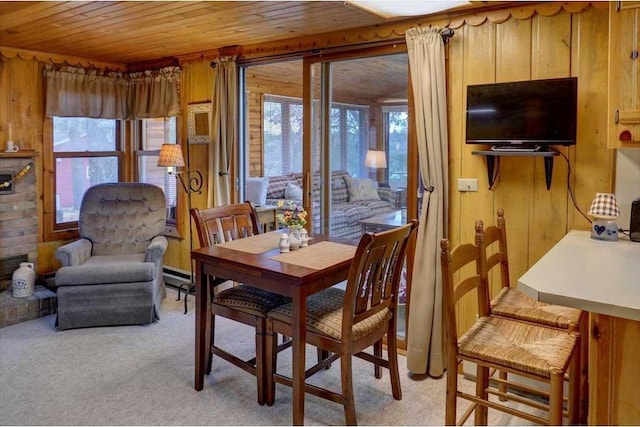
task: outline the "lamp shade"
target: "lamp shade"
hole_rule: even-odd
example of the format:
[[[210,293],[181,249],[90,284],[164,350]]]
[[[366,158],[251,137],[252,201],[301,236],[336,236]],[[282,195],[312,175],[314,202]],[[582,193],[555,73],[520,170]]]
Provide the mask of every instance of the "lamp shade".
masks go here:
[[[588,214],[593,216],[597,218],[614,218],[620,215],[620,213],[616,202],[615,195],[610,193],[597,193],[593,200],[590,208]]]
[[[387,168],[386,154],[384,151],[368,150],[365,159],[365,166],[372,168]]]
[[[163,144],[160,151],[157,164],[158,167],[184,167],[185,165],[183,155],[181,150],[181,146],[177,144]]]

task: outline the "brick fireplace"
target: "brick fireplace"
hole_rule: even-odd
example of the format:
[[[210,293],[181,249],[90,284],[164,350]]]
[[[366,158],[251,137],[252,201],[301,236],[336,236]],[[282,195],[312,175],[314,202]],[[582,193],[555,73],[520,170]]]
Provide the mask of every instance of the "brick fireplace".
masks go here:
[[[38,219],[37,208],[35,171],[33,167],[20,179],[12,184],[12,191],[0,191],[0,258],[4,258],[26,254],[28,261],[37,265]],[[17,157],[15,153],[2,153],[0,160],[0,175],[6,176],[10,174],[14,176],[24,167],[33,161],[32,157]]]
[[[0,327],[6,326],[26,320],[54,313],[57,305],[55,294],[43,286],[38,285],[33,296],[22,298],[14,298],[10,290],[12,273],[17,267],[19,261],[27,261],[35,264],[37,271],[38,253],[38,219],[35,168],[31,168],[21,179],[14,182],[11,187],[0,187],[0,262],[2,274],[0,278]],[[14,176],[27,165],[33,162],[33,151],[28,152],[0,153],[0,184]]]

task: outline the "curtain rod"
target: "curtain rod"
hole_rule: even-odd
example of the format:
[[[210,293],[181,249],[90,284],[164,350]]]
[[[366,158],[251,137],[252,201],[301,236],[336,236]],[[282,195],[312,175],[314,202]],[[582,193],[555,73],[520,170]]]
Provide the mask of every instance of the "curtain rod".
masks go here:
[[[441,36],[444,44],[446,45],[449,41],[449,39],[453,37],[455,33],[455,32],[453,29],[449,28],[444,28],[440,33]]]
[[[307,54],[333,53],[352,48],[369,47],[374,47],[397,43],[403,43],[407,40],[404,38],[397,38],[381,40],[373,42],[366,42],[358,43],[342,46],[323,48],[316,48],[298,51],[297,52],[268,55],[251,59],[238,59],[237,64],[240,65],[252,63],[251,64],[266,62],[275,62],[279,60],[295,59],[299,59]],[[453,37],[455,33],[453,29],[449,28],[445,28],[440,32],[444,45],[448,43],[449,39]],[[210,67],[215,69],[217,65],[215,61],[210,61]]]

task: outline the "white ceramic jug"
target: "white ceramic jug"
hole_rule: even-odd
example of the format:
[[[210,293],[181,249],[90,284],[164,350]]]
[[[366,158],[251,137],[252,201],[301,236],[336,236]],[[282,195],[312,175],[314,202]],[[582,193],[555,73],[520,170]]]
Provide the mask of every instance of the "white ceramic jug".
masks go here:
[[[19,268],[15,270],[12,276],[12,292],[13,296],[18,298],[27,297],[33,295],[36,275],[33,263],[27,262],[21,262]]]
[[[279,249],[281,253],[289,252],[290,248],[290,244],[288,234],[284,233],[280,236],[279,245]]]

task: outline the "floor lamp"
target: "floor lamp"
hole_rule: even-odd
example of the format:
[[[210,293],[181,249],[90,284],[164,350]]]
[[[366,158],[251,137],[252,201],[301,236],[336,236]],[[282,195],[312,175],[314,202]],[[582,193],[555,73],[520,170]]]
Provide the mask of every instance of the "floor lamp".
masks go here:
[[[203,178],[200,171],[189,171],[191,170],[176,171],[176,168],[185,166],[184,158],[182,152],[181,146],[177,144],[163,144],[160,151],[157,164],[158,167],[167,167],[167,174],[177,176],[188,197],[188,213],[190,245],[190,250],[193,250],[193,239],[192,224],[190,215],[191,207],[191,193],[201,193],[203,182]],[[190,267],[190,279],[189,283],[181,285],[178,290],[178,301],[180,297],[181,288],[186,285],[184,301],[185,309],[184,313],[187,314],[187,297],[194,285],[193,261],[189,257]]]

